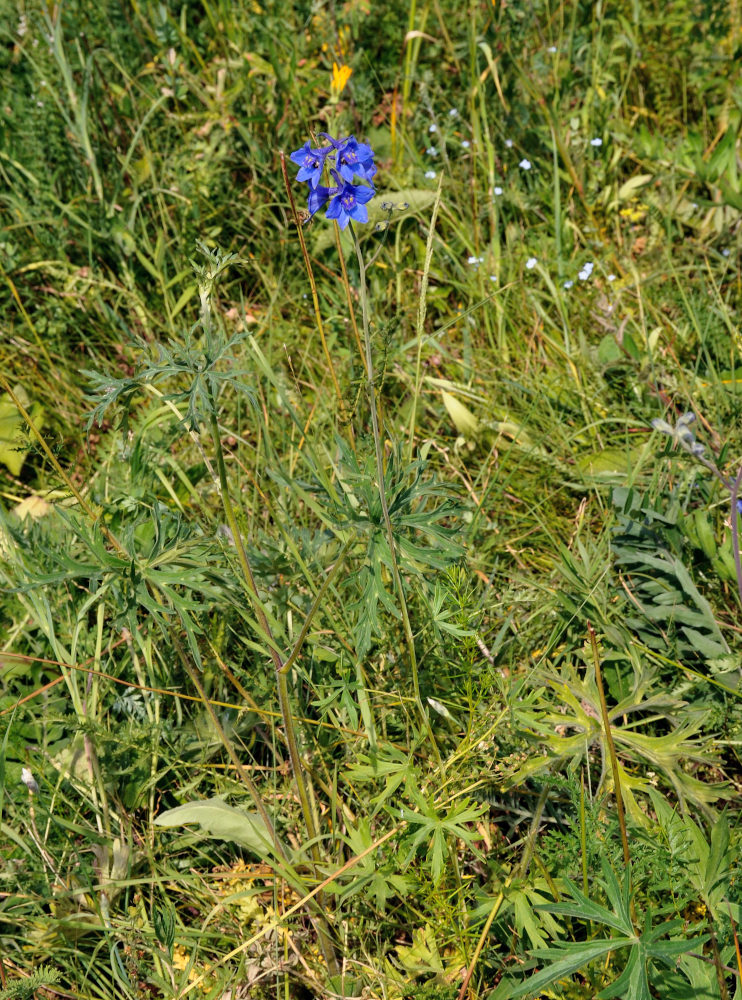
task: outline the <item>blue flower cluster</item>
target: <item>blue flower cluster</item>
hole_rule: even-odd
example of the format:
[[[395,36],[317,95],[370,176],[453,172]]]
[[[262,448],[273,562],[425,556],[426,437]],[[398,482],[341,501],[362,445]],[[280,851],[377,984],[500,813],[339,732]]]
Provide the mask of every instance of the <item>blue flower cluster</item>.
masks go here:
[[[370,146],[358,142],[353,135],[339,140],[325,133],[319,133],[330,144],[313,150],[308,141],[298,150],[290,154],[291,161],[300,167],[296,180],[308,182],[309,188],[308,203],[309,215],[313,215],[329,201],[326,217],[337,221],[343,231],[351,219],[359,223],[366,223],[368,219],[367,204],[376,192],[372,180],[377,170],[374,160],[374,153]],[[336,182],[334,186],[324,186],[321,182],[326,163],[330,164],[329,173]]]

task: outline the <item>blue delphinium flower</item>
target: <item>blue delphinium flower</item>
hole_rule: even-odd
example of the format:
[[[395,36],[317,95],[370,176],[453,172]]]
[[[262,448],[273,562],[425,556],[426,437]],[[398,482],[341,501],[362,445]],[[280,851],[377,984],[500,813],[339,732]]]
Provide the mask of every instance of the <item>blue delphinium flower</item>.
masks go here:
[[[359,143],[353,135],[338,141],[324,132],[323,137],[328,139],[334,149],[337,168],[341,176],[348,181],[353,181],[356,175],[365,180],[371,180],[376,172],[373,150],[367,144]]]
[[[372,186],[354,185],[348,181],[342,182],[341,178],[336,174],[339,184],[333,191],[334,195],[331,200],[326,215],[327,219],[336,219],[340,228],[344,230],[351,219],[360,223],[365,223],[369,220],[366,204],[375,194],[375,190]]]
[[[372,148],[367,144],[358,142],[353,135],[338,139],[321,132],[322,137],[330,144],[314,150],[307,141],[303,147],[290,154],[290,159],[300,167],[296,180],[307,182],[309,186],[308,207],[310,218],[329,201],[326,217],[337,221],[341,229],[345,229],[351,219],[360,223],[368,222],[368,212],[365,206],[376,193],[372,180],[377,171]],[[330,166],[330,173],[336,183],[327,187],[321,183],[326,164]]]
[[[311,187],[315,188],[319,185],[327,156],[332,150],[332,146],[322,147],[318,149],[312,149],[308,140],[302,148],[290,154],[290,160],[301,167],[297,175],[297,180],[309,182]]]

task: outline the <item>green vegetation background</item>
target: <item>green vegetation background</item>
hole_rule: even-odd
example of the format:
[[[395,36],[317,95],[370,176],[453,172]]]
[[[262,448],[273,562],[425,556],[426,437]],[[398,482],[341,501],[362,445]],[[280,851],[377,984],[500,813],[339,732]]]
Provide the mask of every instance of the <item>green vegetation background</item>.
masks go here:
[[[0,3],[0,999],[15,997],[504,997],[740,998],[740,594],[731,485],[740,470],[740,289],[742,9],[730,0],[271,3],[224,0]],[[304,228],[324,327],[320,332],[279,159],[325,129],[371,143],[379,168],[371,225],[358,230],[368,269],[372,345],[400,590],[383,530],[365,376],[342,279],[341,253],[359,326],[360,266],[320,213]],[[270,657],[302,636],[289,691],[318,837],[307,837]],[[221,456],[260,599],[248,597],[218,475]],[[275,824],[281,855],[262,827],[255,794]],[[333,63],[353,69],[342,94],[332,87]]]

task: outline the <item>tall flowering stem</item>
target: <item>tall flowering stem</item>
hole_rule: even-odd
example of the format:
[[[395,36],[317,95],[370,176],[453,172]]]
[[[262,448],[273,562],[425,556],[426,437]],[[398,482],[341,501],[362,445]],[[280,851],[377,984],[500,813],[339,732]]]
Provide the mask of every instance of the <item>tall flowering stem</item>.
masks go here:
[[[416,704],[424,727],[427,731],[438,765],[443,771],[443,764],[429,717],[421,698],[417,660],[414,639],[401,575],[397,559],[394,535],[386,496],[382,437],[383,427],[383,414],[380,409],[375,387],[375,374],[370,329],[369,303],[366,276],[366,268],[357,234],[351,223],[350,230],[352,235],[360,273],[360,285],[359,294],[362,311],[362,323],[366,360],[368,399],[375,450],[377,482],[382,512],[391,559],[392,573],[399,599]]]
[[[383,432],[383,415],[375,387],[375,377],[370,328],[369,303],[365,265],[354,223],[367,223],[368,217],[367,204],[376,192],[372,181],[377,171],[372,148],[350,136],[340,140],[322,132],[321,138],[327,141],[327,146],[312,147],[308,141],[290,155],[291,161],[300,168],[296,179],[309,185],[308,208],[310,217],[327,204],[326,217],[335,221],[340,230],[350,227],[360,273],[360,290],[367,389],[374,443],[379,496],[388,543],[395,587],[398,593],[416,703],[424,727],[428,734],[438,764],[443,769],[442,761],[430,720],[420,694],[418,667],[413,634],[401,575],[397,558],[393,528],[386,498],[382,436]],[[328,173],[335,182],[331,187],[322,184],[323,176]],[[307,260],[303,237],[300,231],[301,246]]]

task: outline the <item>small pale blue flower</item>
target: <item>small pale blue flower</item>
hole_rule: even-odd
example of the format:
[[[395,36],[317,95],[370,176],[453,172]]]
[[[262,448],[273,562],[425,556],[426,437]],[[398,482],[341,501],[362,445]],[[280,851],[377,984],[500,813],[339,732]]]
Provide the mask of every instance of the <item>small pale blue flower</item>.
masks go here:
[[[437,173],[433,170],[427,170],[424,175],[426,179],[431,179],[429,180],[435,179]]]
[[[526,268],[530,270],[536,267],[538,260],[534,257],[530,257],[526,262]]]
[[[459,114],[458,109],[454,108],[451,108],[448,113],[450,118],[457,118]]]
[[[597,148],[598,147],[602,146],[602,139],[598,137],[595,137],[597,138],[593,138],[590,142],[590,145]]]
[[[616,280],[616,275],[611,273],[607,277],[608,282],[612,282]]]
[[[429,127],[428,131],[430,132],[428,133],[433,133],[437,132],[437,125],[433,122]]]
[[[573,287],[574,282],[572,280],[568,280],[563,283],[563,288],[567,290],[568,290]]]
[[[431,146],[426,149],[426,154],[432,157],[434,157],[438,155],[438,151],[436,147],[435,146]]]
[[[519,167],[528,172],[531,168],[531,164],[529,160],[524,157],[519,163]]]
[[[503,188],[499,186],[495,186],[493,190],[494,195],[497,196],[501,196],[503,193]]]
[[[513,144],[513,140],[509,139],[505,139],[505,146],[508,148],[512,148]]]
[[[461,144],[462,148],[467,149],[470,147],[470,142],[467,140],[462,140]]]

